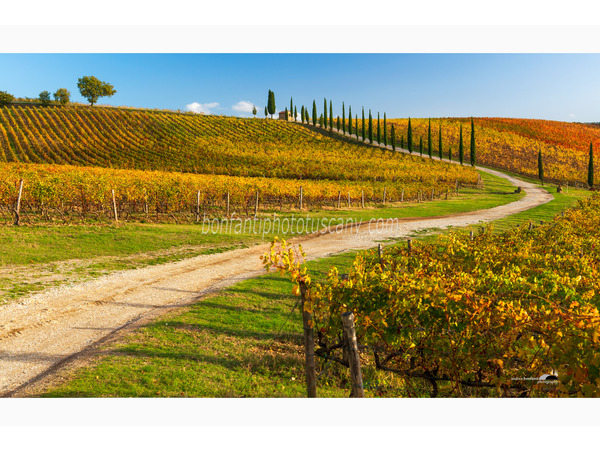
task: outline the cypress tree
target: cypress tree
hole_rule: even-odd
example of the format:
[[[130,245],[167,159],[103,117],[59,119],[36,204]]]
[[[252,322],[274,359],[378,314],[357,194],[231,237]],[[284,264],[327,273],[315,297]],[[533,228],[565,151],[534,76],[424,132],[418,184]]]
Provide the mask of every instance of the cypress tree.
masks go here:
[[[404,135],[401,135],[401,139],[400,148],[403,149],[404,149]]]
[[[313,100],[313,104],[312,115],[313,126],[316,126],[317,120],[318,120],[317,115],[317,111],[316,104],[315,100]]]
[[[443,158],[442,139],[442,129],[441,124],[440,122],[439,135],[439,157],[441,161]]]
[[[420,153],[421,157],[423,154],[423,138],[424,137],[420,136],[420,144],[419,142]]]
[[[474,121],[472,117],[471,122],[471,134],[470,155],[470,160],[471,166],[475,166],[476,158],[475,136],[475,134]]]
[[[330,129],[333,129],[333,117],[332,106],[332,102],[330,99],[329,108],[329,125]],[[339,131],[339,126],[338,129]]]
[[[429,119],[428,130],[428,154],[431,159],[432,157],[432,148],[433,144],[432,143],[431,124],[431,119]]]
[[[324,99],[324,113],[323,111],[324,126],[326,129],[327,125],[327,102],[325,98]]]
[[[355,128],[356,132],[357,140],[359,139],[358,136],[358,117],[356,113],[355,118]]]
[[[352,120],[351,109],[351,105],[349,108],[349,134],[352,135],[352,130],[353,132],[352,125]]]
[[[593,152],[593,144],[591,141],[590,146],[589,156],[588,171],[588,184],[591,190],[594,186],[594,173]]]
[[[448,160],[451,161],[452,161],[452,155],[451,146],[449,146],[448,149]]]
[[[373,127],[371,110],[369,110],[369,114],[368,131],[369,141],[372,145],[373,141]]]
[[[285,116],[284,114],[284,116],[286,121],[288,120],[288,116],[289,112],[288,113],[288,108],[286,107],[284,111]]]
[[[297,120],[297,114],[298,116],[296,106],[294,106],[294,120]]]
[[[461,165],[463,165],[464,159],[464,155],[463,136],[463,127],[461,123],[460,128],[459,147],[459,161]]]
[[[538,153],[538,174],[539,178],[542,183],[543,186],[544,184],[544,172],[542,155],[541,148]]]
[[[304,107],[302,104],[301,109],[301,123],[304,123]]]
[[[289,110],[290,114],[294,111],[293,100],[293,99],[291,96],[290,103],[290,108]]]
[[[342,130],[344,135],[346,134],[346,130],[345,115],[345,105],[343,101],[342,114]]]
[[[377,129],[377,142],[379,146],[381,142],[381,134],[380,119],[380,115],[378,111]]]
[[[387,135],[387,129],[386,118],[386,114],[384,111],[383,128],[384,145],[387,147],[388,142]]]
[[[397,150],[396,149],[396,140],[395,131],[395,127],[392,123],[391,130],[391,143],[393,151]]]
[[[337,117],[336,123],[337,129],[338,133],[340,130],[340,119],[338,115]]]
[[[412,153],[413,151],[413,142],[412,131],[411,120],[409,116],[408,126],[407,137],[407,142],[409,153]]]
[[[364,107],[362,107],[362,124],[361,122],[362,128],[362,137],[363,143],[365,140],[365,120],[364,111]]]
[[[319,124],[322,129],[325,125],[323,114],[321,114],[319,118]]]
[[[271,116],[272,119],[274,114],[276,113],[276,109],[275,96],[273,91],[269,90],[268,93],[268,102],[267,104],[268,108],[268,112]]]
[[[264,110],[265,118],[269,117],[268,116],[268,109],[266,105]]]

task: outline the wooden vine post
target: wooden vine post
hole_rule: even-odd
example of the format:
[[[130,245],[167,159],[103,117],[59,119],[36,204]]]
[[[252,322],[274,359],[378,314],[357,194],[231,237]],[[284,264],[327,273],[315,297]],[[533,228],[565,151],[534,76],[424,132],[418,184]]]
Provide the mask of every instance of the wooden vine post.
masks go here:
[[[383,200],[383,205],[385,205],[386,201],[386,189],[388,188],[384,187]]]
[[[23,179],[20,179],[18,196],[16,206],[14,211],[15,213],[14,225],[19,227],[20,223],[20,210],[22,195],[23,187],[23,183],[24,183]]]
[[[306,384],[307,388],[307,396],[310,398],[316,398],[316,372],[315,357],[314,334],[312,316],[311,312],[305,310],[305,303],[307,299],[307,288],[305,282],[300,282],[299,285],[301,297],[301,303],[303,323],[304,333],[305,357]]]
[[[257,217],[259,201],[259,191],[257,191],[256,193],[256,197],[255,208],[254,215],[255,219]]]
[[[299,208],[301,212],[303,208],[303,188],[301,185],[300,189],[299,200]]]
[[[118,216],[116,200],[115,193],[114,189],[112,189],[112,196],[113,208],[114,218],[115,222],[118,222]]]
[[[346,312],[341,315],[344,333],[344,344],[349,364],[352,386],[351,397],[356,398],[364,398],[364,389],[358,347],[354,322],[354,316],[352,312]]]
[[[401,203],[403,203],[404,199],[404,188],[402,188],[401,199]]]
[[[361,206],[364,210],[364,189],[361,193]]]
[[[200,212],[200,192],[198,189],[197,193],[197,197],[196,212],[196,222],[199,222]]]
[[[341,207],[341,191],[339,191],[338,196],[338,209],[342,208]]]
[[[226,216],[229,217],[230,215],[230,193],[228,190],[227,195],[227,199]]]

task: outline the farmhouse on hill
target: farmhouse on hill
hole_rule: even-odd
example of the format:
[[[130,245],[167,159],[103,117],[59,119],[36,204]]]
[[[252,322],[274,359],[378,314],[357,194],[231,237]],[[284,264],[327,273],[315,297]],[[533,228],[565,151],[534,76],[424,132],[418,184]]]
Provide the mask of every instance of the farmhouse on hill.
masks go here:
[[[287,111],[283,111],[279,112],[279,120],[294,121],[296,120],[294,118],[290,111],[285,110]]]

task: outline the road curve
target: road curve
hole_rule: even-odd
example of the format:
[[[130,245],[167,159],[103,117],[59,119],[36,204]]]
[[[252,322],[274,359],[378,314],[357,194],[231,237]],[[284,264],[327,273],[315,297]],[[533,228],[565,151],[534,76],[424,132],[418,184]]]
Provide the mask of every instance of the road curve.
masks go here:
[[[85,354],[121,330],[133,327],[163,313],[171,308],[192,303],[208,293],[262,273],[262,268],[259,258],[268,248],[268,243],[247,248],[211,255],[204,255],[178,262],[117,273],[74,286],[57,288],[0,307],[0,396],[25,396],[30,388],[66,364]],[[529,209],[550,201],[553,197],[545,191],[531,184],[487,168],[478,169],[506,179],[525,190],[526,196],[520,200],[498,207],[443,217],[408,219],[399,220],[395,226],[378,232],[376,225],[365,223],[339,233],[315,234],[299,239],[310,260],[353,249],[364,249],[372,247],[381,240],[406,236],[418,230],[432,228],[458,227],[495,220]]]

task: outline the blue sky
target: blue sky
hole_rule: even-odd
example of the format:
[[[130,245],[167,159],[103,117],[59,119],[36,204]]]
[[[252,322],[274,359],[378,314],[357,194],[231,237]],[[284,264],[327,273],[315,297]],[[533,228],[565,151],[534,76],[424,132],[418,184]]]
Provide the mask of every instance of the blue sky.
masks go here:
[[[84,102],[76,87],[78,77],[91,74],[115,86],[118,94],[99,102],[117,105],[203,111],[217,114],[249,116],[245,102],[256,105],[262,117],[269,88],[275,92],[278,111],[284,109],[293,97],[295,105],[311,106],[314,99],[320,112],[325,98],[333,101],[334,115],[341,114],[342,101],[353,107],[353,113],[360,113],[361,107],[393,117],[438,117],[473,116],[534,118],[567,121],[600,122],[600,84],[597,79],[600,67],[600,54],[273,54],[95,54],[0,54],[0,89],[19,97],[37,97],[41,91],[65,87],[72,92],[72,100]]]

